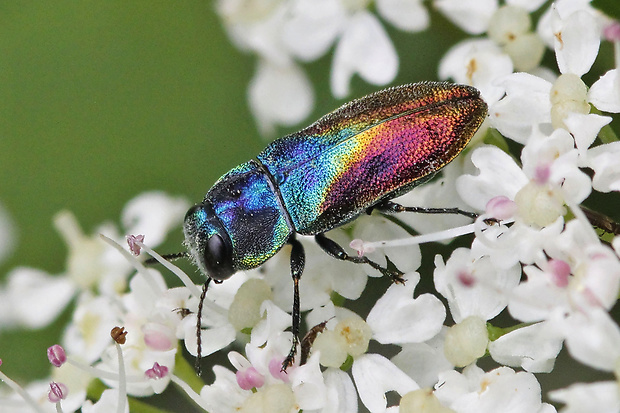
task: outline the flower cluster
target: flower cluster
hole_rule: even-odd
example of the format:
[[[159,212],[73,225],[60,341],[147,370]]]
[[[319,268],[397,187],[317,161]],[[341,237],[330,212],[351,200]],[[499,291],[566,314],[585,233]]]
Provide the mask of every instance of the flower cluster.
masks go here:
[[[152,251],[179,224],[190,203],[158,193],[144,193],[130,202],[121,216],[129,247],[120,247],[120,231],[106,224],[91,237],[83,234],[72,215],[64,211],[54,221],[70,248],[66,273],[53,277],[33,268],[15,268],[1,292],[0,328],[17,325],[35,329],[51,323],[72,299],[77,303],[60,345],[50,345],[47,356],[54,367],[49,380],[22,387],[1,373],[0,404],[4,411],[108,411],[142,411],[138,398],[166,392],[171,383],[186,393],[194,406],[209,412],[356,412],[364,408],[371,412],[556,412],[553,402],[565,412],[620,412],[620,327],[610,314],[620,294],[620,223],[581,205],[595,193],[617,198],[620,187],[620,144],[613,131],[611,114],[620,112],[620,24],[584,0],[560,0],[550,5],[540,0],[475,1],[435,0],[434,6],[465,33],[478,36],[455,44],[439,63],[439,77],[476,86],[489,106],[489,117],[463,155],[446,167],[439,178],[400,197],[399,204],[431,207],[457,207],[480,214],[472,225],[463,216],[400,214],[396,222],[378,214],[360,217],[348,228],[330,231],[330,238],[383,265],[393,265],[403,272],[406,283],[389,285],[368,311],[346,308],[363,295],[370,277],[380,277],[379,270],[329,258],[310,238],[300,237],[306,253],[306,268],[299,284],[306,334],[294,363],[285,373],[280,366],[289,351],[293,284],[287,246],[257,270],[238,273],[222,284],[210,285],[200,320],[202,356],[226,351],[229,363],[210,367],[215,378],[209,385],[193,374],[182,352],[197,356],[197,316],[201,292],[185,273]],[[401,30],[420,31],[431,23],[422,1],[377,0],[372,6],[365,0],[219,0],[216,7],[234,43],[260,57],[257,72],[250,85],[249,100],[262,130],[269,131],[275,123],[297,123],[312,106],[312,89],[299,63],[316,59],[334,47],[331,88],[335,96],[346,96],[353,73],[376,85],[391,82],[398,67],[398,56],[377,16]],[[569,386],[551,391],[540,386],[537,374],[552,374],[563,347],[574,361],[607,374],[607,380],[583,383],[577,377]],[[434,263],[433,273],[419,273],[423,257],[418,244],[473,233],[469,247],[452,248],[448,256],[424,257]],[[603,43],[610,43],[615,54],[614,65],[589,84],[587,80]],[[159,261],[183,282],[183,287],[169,287],[160,271],[143,266],[142,250]],[[420,291],[420,279],[432,277],[435,291]],[[544,54],[554,55],[558,66],[542,67]],[[92,391],[94,381],[100,384],[98,394]]]

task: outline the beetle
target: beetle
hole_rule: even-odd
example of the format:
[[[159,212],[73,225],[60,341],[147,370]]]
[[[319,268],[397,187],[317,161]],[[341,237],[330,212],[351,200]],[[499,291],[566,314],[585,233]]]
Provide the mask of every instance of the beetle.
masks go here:
[[[286,244],[291,244],[290,265],[294,285],[292,319],[293,345],[282,366],[283,370],[292,365],[299,342],[299,281],[305,265],[304,250],[296,235],[312,235],[321,249],[337,259],[370,265],[396,281],[402,281],[401,272],[394,268],[385,268],[364,256],[350,256],[340,245],[325,236],[325,232],[353,221],[362,214],[377,210],[387,213],[407,211],[430,213],[453,213],[475,218],[476,214],[454,208],[419,208],[402,206],[390,200],[429,180],[463,150],[486,117],[488,107],[474,87],[443,82],[421,82],[385,89],[345,104],[299,132],[288,135],[272,142],[255,158],[232,169],[217,180],[201,202],[190,208],[184,219],[184,232],[187,255],[206,277],[198,310],[198,364],[201,353],[200,337],[202,305],[210,280],[218,283],[230,278],[235,272],[256,268],[273,256]]]

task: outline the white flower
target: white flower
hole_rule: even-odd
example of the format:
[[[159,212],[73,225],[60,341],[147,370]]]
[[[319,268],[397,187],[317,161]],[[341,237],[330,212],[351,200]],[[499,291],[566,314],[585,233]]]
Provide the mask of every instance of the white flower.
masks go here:
[[[320,409],[325,406],[326,390],[323,376],[319,368],[318,357],[311,357],[305,365],[301,366],[296,365],[289,367],[286,373],[280,371],[285,356],[288,352],[291,342],[289,333],[284,332],[290,320],[287,314],[268,301],[264,301],[262,309],[267,316],[253,329],[250,342],[245,347],[246,358],[235,352],[229,353],[229,359],[237,371],[236,375],[218,366],[214,367],[217,381],[202,388],[201,395],[210,411],[219,412],[281,411],[283,412]]]
[[[553,370],[556,358],[562,348],[563,336],[553,323],[543,322],[523,327],[503,335],[488,345],[489,352],[494,360],[504,365],[523,368],[527,372],[538,373],[543,372],[548,373]]]
[[[77,288],[68,277],[54,277],[41,270],[25,267],[18,267],[8,273],[6,286],[0,290],[0,326],[4,328],[14,326],[20,326],[35,329],[45,327],[55,320],[74,296]]]
[[[98,401],[94,403],[88,399],[82,407],[82,412],[87,413],[103,413],[116,412],[118,411],[119,397],[119,393],[118,389],[105,389],[102,394]],[[124,405],[125,407],[123,411],[126,413],[129,413],[129,405],[126,399]]]
[[[507,367],[500,367],[486,373],[474,364],[465,368],[462,373],[451,371],[441,374],[440,382],[436,387],[435,394],[442,404],[460,413],[470,413],[520,412],[547,413],[556,412],[553,407],[541,401],[541,390],[540,385],[533,374],[524,372],[517,372]]]
[[[295,125],[308,116],[314,104],[314,93],[309,80],[303,71],[294,62],[279,65],[269,60],[260,59],[255,73],[249,85],[248,96],[250,108],[257,121],[261,133],[266,136],[272,136],[275,132],[275,125]]]
[[[420,387],[409,377],[388,360],[382,356],[377,354],[366,354],[357,358],[354,363],[352,369],[352,373],[361,400],[371,413],[379,413],[385,411],[387,404],[386,392],[395,391],[402,396],[413,390],[417,390]]]
[[[358,74],[369,83],[377,85],[386,85],[396,77],[399,62],[397,53],[385,31],[376,17],[367,11],[359,11],[345,23],[343,32],[335,50],[331,76],[331,90],[335,97],[341,98],[348,95],[350,80],[354,74]]]
[[[614,381],[604,381],[606,382],[578,383],[568,386],[567,388],[550,391],[549,394],[550,399],[559,402],[567,404],[561,411],[563,413],[580,413],[588,411],[605,412],[616,412],[620,410],[620,392],[618,389],[618,382]]]
[[[507,96],[495,104],[491,102],[490,113],[494,124],[505,136],[522,143],[527,142],[531,128],[537,125],[543,130],[551,123],[554,128],[567,128],[571,132],[576,132],[566,122],[570,113],[589,114],[589,103],[602,105],[599,109],[614,112],[620,112],[620,91],[617,70],[612,70],[592,85],[589,92],[580,77],[589,71],[597,55],[600,42],[600,27],[599,22],[587,3],[567,0],[553,6],[547,19],[539,23],[539,28],[552,26],[554,47],[559,69],[562,74],[554,83],[534,77],[518,74],[510,75],[504,82]],[[521,125],[516,128],[515,116],[521,117]],[[511,88],[512,79],[517,80]],[[545,96],[549,90],[549,101]]]
[[[8,312],[5,320],[0,319],[4,325],[11,324],[22,324],[32,328],[40,328],[46,326],[57,317],[76,294],[96,290],[100,293],[110,297],[117,297],[127,287],[127,279],[131,272],[131,264],[115,250],[106,247],[100,238],[98,233],[103,233],[120,242],[123,238],[112,224],[108,223],[100,226],[91,237],[84,234],[73,214],[67,211],[63,211],[55,216],[55,225],[69,247],[66,273],[54,276],[48,274],[40,270],[22,267],[14,269],[9,276],[9,282],[6,288],[0,291],[0,296],[4,296],[5,302],[11,303],[15,310]],[[175,226],[181,222],[189,203],[181,198],[174,198],[157,191],[143,193],[132,200],[125,206],[120,218],[128,230],[135,231],[150,228],[148,232],[153,238],[153,245],[163,242],[166,234]]]
[[[456,82],[474,86],[481,91],[481,95],[488,104],[498,101],[504,93],[501,87],[496,84],[497,80],[513,73],[513,64],[509,56],[503,53],[499,47],[492,41],[488,39],[472,39],[461,42],[449,49],[441,61],[439,67],[439,77],[443,79],[451,78]]]
[[[620,191],[620,164],[616,161],[620,156],[620,142],[613,142],[608,144],[604,144],[588,150],[588,164],[595,172],[592,182],[593,188],[601,192]]]
[[[313,312],[307,319],[311,322],[330,320],[327,324],[328,329],[319,335],[311,350],[321,352],[321,363],[330,367],[328,371],[336,368],[343,363],[348,355],[353,357],[352,376],[362,402],[372,412],[381,412],[386,410],[386,393],[393,390],[402,395],[419,388],[415,381],[401,370],[391,361],[380,355],[367,353],[368,342],[371,338],[383,344],[395,344],[420,343],[431,339],[439,333],[445,316],[445,309],[439,300],[430,294],[423,294],[414,299],[413,292],[419,281],[419,274],[405,274],[406,281],[405,285],[392,285],[371,310],[365,322],[355,315],[343,309],[335,309],[333,305]],[[437,364],[441,364],[440,368],[432,366],[434,371],[438,371],[445,366],[441,358],[437,358]],[[339,386],[347,387],[345,378]],[[420,371],[421,375],[428,373]]]
[[[437,383],[439,373],[445,371],[453,369],[453,364],[449,362],[445,356],[444,348],[445,336],[448,327],[443,327],[441,332],[437,335],[429,340],[422,343],[416,343],[402,344],[402,350],[390,360],[416,382],[420,387],[431,387]]]
[[[617,325],[606,312],[599,309],[582,313],[577,313],[566,319],[563,326],[568,350],[574,358],[585,364],[604,371],[617,371],[620,360],[620,355],[618,351],[620,344],[620,330]],[[581,383],[572,384],[566,388],[553,391],[549,393],[550,399],[565,403],[566,407],[561,412],[574,413],[585,411],[618,411],[620,407],[620,394],[617,381],[606,381],[607,382]]]
[[[488,26],[491,17],[498,7],[498,0],[436,0],[433,5],[444,14],[448,18],[462,29],[472,34],[480,34],[485,32]]]
[[[460,248],[455,250],[445,264],[441,256],[437,255],[435,261],[434,281],[436,289],[448,300],[450,311],[455,322],[459,323],[470,316],[476,316],[486,320],[492,319],[502,311],[508,303],[508,293],[518,285],[521,273],[519,265],[514,265],[504,269],[494,266],[491,259],[487,256],[478,258],[472,257],[471,250]],[[473,284],[467,283],[470,278]]]
[[[585,312],[576,313],[565,319],[563,326],[563,332],[566,337],[566,345],[573,358],[587,365],[603,371],[614,372],[620,362],[620,329],[607,312],[600,308]]]
[[[110,332],[112,328],[119,324],[120,316],[118,309],[110,298],[102,296],[94,296],[88,293],[83,293],[79,298],[74,312],[72,318],[63,335],[63,345],[69,354],[74,356],[86,362],[91,363],[99,359],[102,354],[111,343]]]
[[[414,291],[419,282],[420,277],[418,273],[412,273],[407,279],[405,285],[393,284],[375,304],[368,315],[366,321],[371,328],[373,333],[372,338],[383,344],[420,343],[431,339],[439,333],[445,317],[445,309],[442,303],[432,294],[421,294],[417,298],[413,298]]]
[[[518,71],[536,71],[544,52],[544,45],[541,39],[531,31],[531,20],[529,12],[536,10],[543,2],[538,0],[508,1],[506,5],[499,7],[497,0],[472,1],[436,0],[435,5],[451,20],[468,32],[478,34],[488,32],[489,39],[475,39],[462,41],[447,52],[440,64],[439,74],[441,78],[453,78],[456,82],[469,84],[478,88],[488,104],[492,105],[502,97],[504,93],[501,86],[497,84],[498,80],[511,73],[514,69]]]
[[[231,38],[240,49],[252,51],[259,56],[259,64],[248,93],[251,108],[262,132],[266,134],[274,134],[276,124],[293,125],[307,117],[313,106],[313,93],[307,76],[296,64],[296,60],[313,61],[325,54],[335,43],[335,50],[331,73],[331,87],[333,95],[340,98],[349,94],[349,86],[352,76],[357,74],[371,84],[384,85],[394,80],[398,69],[398,57],[390,39],[377,17],[367,10],[369,1],[298,0],[287,2],[276,0],[219,0],[217,9]],[[423,30],[428,24],[428,14],[421,1],[378,0],[377,10],[386,20],[402,30],[413,31]]]

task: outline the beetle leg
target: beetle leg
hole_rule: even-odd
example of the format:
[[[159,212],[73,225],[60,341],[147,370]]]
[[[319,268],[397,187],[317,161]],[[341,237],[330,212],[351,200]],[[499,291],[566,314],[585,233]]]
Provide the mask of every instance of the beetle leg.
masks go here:
[[[403,277],[404,273],[399,270],[388,260],[388,268],[385,268],[365,256],[352,256],[346,253],[346,251],[336,242],[328,238],[322,233],[315,235],[315,239],[320,248],[329,255],[340,260],[369,265],[382,273],[382,275],[390,277],[394,283],[404,283],[405,279]]]
[[[475,220],[479,215],[476,213],[465,211],[458,208],[435,208],[413,207],[407,207],[391,201],[384,201],[372,207],[372,208],[387,213],[410,212],[432,214],[456,214],[468,217]]]
[[[294,284],[294,292],[292,316],[292,322],[293,344],[289,353],[282,364],[281,371],[284,371],[293,364],[297,347],[299,343],[299,333],[301,317],[300,312],[299,283],[305,264],[305,253],[302,245],[296,238],[291,237],[288,242],[292,247],[290,257],[291,273]]]

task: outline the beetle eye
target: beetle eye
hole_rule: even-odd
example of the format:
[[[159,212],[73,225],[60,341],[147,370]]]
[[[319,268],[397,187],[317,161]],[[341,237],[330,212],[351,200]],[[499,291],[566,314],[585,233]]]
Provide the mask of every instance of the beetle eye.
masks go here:
[[[214,234],[209,239],[205,247],[204,254],[204,262],[208,275],[215,280],[225,280],[235,273],[232,262],[232,255],[230,249],[223,239],[219,234]]]

